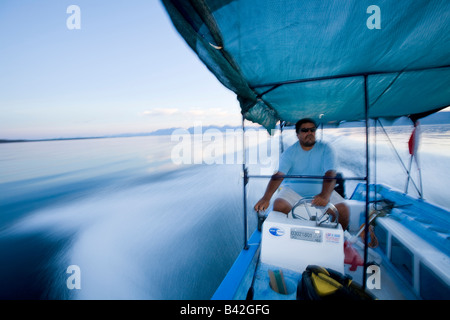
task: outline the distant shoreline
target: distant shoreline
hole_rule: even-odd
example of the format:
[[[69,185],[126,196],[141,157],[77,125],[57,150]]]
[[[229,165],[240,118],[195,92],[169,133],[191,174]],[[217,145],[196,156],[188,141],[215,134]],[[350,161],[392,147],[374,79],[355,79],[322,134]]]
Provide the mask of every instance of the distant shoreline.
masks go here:
[[[99,139],[108,138],[113,138],[112,136],[110,137],[105,136],[103,137],[80,137],[66,138],[62,138],[42,139],[0,139],[0,144],[3,143],[11,143],[30,142],[35,142],[54,141],[74,140]]]
[[[7,143],[35,142],[54,141],[62,141],[79,140],[96,139],[121,138],[151,136],[158,136],[171,135],[176,129],[186,130],[190,133],[194,133],[194,127],[190,127],[189,129],[177,128],[160,129],[149,133],[131,133],[111,135],[105,136],[83,137],[54,138],[40,139],[0,139],[0,144]],[[424,118],[420,119],[421,125],[439,125],[450,124],[450,112],[439,112],[441,113],[436,113]],[[216,129],[224,132],[228,129],[234,130],[242,128],[239,126],[206,126],[202,128],[202,133],[211,129]],[[392,126],[401,126],[412,125],[411,121],[405,118],[400,118],[393,123]],[[360,121],[344,123],[340,127],[360,127],[365,126],[363,122]],[[256,129],[266,130],[261,126],[256,127]]]

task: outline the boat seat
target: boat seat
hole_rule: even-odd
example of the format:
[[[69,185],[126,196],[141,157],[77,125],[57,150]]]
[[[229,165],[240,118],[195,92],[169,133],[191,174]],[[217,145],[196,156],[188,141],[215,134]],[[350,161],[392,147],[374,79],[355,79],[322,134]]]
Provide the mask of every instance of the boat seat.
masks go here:
[[[389,217],[379,217],[376,221],[375,233],[380,244],[380,249],[399,272],[402,277],[412,286],[416,294],[426,299],[431,298],[450,299],[450,275],[448,271],[450,268],[450,259],[446,254],[423,239],[396,220]],[[431,281],[436,282],[432,287],[429,283]]]

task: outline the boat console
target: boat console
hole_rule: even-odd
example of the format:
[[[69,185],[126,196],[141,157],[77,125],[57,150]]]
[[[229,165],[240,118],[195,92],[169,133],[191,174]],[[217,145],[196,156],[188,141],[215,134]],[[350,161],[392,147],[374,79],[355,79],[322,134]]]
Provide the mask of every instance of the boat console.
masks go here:
[[[272,211],[268,216],[264,222],[262,230],[261,254],[260,258],[262,263],[271,265],[301,273],[305,270],[308,265],[318,265],[344,273],[344,233],[339,223],[331,221],[331,216],[325,213],[328,208],[320,209],[311,205],[312,204],[306,202],[300,206],[295,207],[289,215],[276,211]]]

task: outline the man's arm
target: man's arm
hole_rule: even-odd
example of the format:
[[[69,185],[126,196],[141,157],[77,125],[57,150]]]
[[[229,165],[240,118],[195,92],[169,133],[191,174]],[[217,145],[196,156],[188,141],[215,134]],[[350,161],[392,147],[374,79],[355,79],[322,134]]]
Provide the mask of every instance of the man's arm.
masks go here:
[[[283,180],[284,173],[278,171],[278,172],[274,174],[269,182],[264,195],[256,204],[254,207],[255,211],[259,212],[260,211],[265,211],[269,206],[271,198],[282,182]]]
[[[336,180],[334,179],[323,179],[322,192],[315,196],[313,201],[312,202],[313,205],[322,206],[326,206],[328,203],[330,199],[332,193],[336,184]],[[330,170],[325,173],[325,177],[330,177],[335,178],[336,176],[336,171],[332,170]]]

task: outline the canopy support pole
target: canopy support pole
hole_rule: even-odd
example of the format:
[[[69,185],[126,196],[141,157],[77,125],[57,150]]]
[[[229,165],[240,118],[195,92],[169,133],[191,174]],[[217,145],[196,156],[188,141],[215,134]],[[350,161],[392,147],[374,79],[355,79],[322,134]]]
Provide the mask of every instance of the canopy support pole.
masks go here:
[[[364,261],[363,272],[362,287],[364,291],[366,288],[367,271],[368,249],[369,223],[369,215],[370,195],[369,172],[369,126],[369,122],[368,107],[369,109],[368,100],[368,85],[367,81],[368,76],[366,73],[364,76],[364,99],[365,117],[366,133],[365,131],[366,137],[366,200],[365,207],[366,205],[365,216],[365,225],[364,232],[365,230],[364,245]]]
[[[281,155],[284,151],[283,134],[283,127],[285,126],[285,122],[284,121],[280,121],[280,137],[279,141],[280,153]]]
[[[419,180],[420,188],[420,199],[423,199],[423,191],[422,178],[421,169],[422,168],[418,167]]]
[[[413,159],[413,155],[410,156],[409,169],[407,171],[408,175],[407,173],[407,178],[405,190],[405,194],[409,193],[408,192],[408,189],[411,176],[411,172]]]
[[[411,167],[408,169],[401,158],[394,145],[385,129],[380,120],[379,118],[378,121],[378,122],[380,126],[388,140],[401,165],[405,171],[408,177],[408,184],[410,180],[412,184],[418,193],[420,197],[421,199],[422,197],[422,193],[421,191],[412,178],[410,173]],[[405,193],[407,193],[407,189],[406,187]]]
[[[377,184],[377,124],[378,118],[375,118],[373,123],[374,125],[374,146],[373,155],[374,163],[373,172],[374,170],[373,176],[373,180],[375,187]],[[377,193],[374,199],[376,204],[377,200]]]
[[[423,193],[422,178],[421,171],[419,166],[417,166],[419,183],[419,187],[416,186],[411,176],[412,167],[413,159],[415,156],[416,155],[411,155],[410,157],[409,168],[407,172],[408,175],[407,178],[405,190],[405,194],[409,193],[408,192],[408,189],[410,182],[411,181],[419,195],[419,199],[423,199]]]
[[[247,203],[247,186],[249,178],[248,174],[248,170],[246,166],[246,155],[245,132],[245,118],[243,114],[242,119],[242,128],[243,132],[242,133],[243,159],[242,163],[243,177],[243,199],[244,219],[243,223],[244,233],[244,250],[248,250],[248,234]]]

